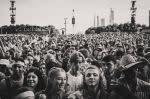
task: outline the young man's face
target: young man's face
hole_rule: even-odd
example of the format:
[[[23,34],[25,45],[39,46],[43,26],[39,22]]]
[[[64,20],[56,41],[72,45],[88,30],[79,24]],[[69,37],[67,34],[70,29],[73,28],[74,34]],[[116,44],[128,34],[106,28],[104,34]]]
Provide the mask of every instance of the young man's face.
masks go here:
[[[114,65],[113,61],[109,61],[111,62],[104,62],[104,66],[103,66],[105,71],[107,71],[112,72],[115,68],[115,63]]]
[[[85,81],[88,86],[94,86],[98,85],[100,76],[99,73],[100,72],[96,69],[88,69],[85,73]]]
[[[18,62],[12,66],[13,75],[17,77],[15,78],[20,78],[22,75],[24,71],[24,66],[22,64],[24,63],[20,62]]]

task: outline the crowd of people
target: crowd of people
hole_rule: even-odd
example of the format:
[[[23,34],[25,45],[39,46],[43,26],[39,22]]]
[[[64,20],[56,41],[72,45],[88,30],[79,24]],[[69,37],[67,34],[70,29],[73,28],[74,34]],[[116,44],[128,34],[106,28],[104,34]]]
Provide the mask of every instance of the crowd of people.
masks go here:
[[[132,33],[110,32],[105,32],[98,34],[90,34],[86,35],[82,34],[60,35],[56,37],[52,37],[49,35],[1,35],[0,38],[0,99],[150,99],[150,57],[149,36],[141,33]]]

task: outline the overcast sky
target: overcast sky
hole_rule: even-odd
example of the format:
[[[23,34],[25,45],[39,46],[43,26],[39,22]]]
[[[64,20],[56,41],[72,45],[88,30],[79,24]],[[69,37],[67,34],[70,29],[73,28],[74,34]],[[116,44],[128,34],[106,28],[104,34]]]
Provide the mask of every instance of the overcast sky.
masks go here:
[[[16,9],[17,7],[16,14],[16,24],[22,24],[41,25],[39,26],[48,25],[53,25],[57,28],[60,29],[64,27],[64,18],[68,18],[67,21],[67,30],[68,34],[73,32],[73,28],[71,23],[72,13],[73,8],[75,11],[76,24],[75,25],[75,32],[79,32],[80,31],[84,32],[89,27],[93,26],[94,22],[94,15],[99,16],[99,18],[105,18],[105,21],[106,25],[109,24],[110,7],[114,10],[115,18],[114,22],[120,24],[118,23],[130,22],[130,17],[131,13],[130,10],[131,4],[131,0],[16,0]],[[150,10],[150,0],[137,0],[136,7],[137,7],[136,18],[136,22],[139,23],[148,25],[148,18],[149,14],[148,10]],[[8,0],[0,0],[0,26],[5,25],[10,25],[10,13],[9,9],[10,5],[10,1]]]

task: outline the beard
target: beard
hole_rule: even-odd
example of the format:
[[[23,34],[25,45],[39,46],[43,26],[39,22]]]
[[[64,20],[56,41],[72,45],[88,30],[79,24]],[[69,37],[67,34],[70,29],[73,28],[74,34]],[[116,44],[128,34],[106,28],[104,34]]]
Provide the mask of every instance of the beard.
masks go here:
[[[14,74],[13,72],[12,78],[15,80],[20,80],[22,78],[22,74],[24,73],[21,72],[19,73],[15,72]]]

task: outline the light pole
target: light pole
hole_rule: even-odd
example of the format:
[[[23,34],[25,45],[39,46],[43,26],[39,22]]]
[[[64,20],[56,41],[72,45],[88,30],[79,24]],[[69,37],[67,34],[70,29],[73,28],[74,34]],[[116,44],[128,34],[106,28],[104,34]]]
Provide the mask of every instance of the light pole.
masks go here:
[[[12,26],[13,25],[15,24],[15,20],[16,12],[15,14],[16,9],[15,5],[16,1],[14,0],[10,0],[11,6],[9,10],[11,11],[10,13],[11,19],[10,21]]]
[[[73,33],[74,35],[74,31],[75,21],[75,17],[74,8],[73,10],[73,14],[72,21],[73,29]]]
[[[68,18],[64,18],[65,22],[64,25],[65,23],[65,34],[66,36],[67,28],[67,22],[66,22]]]
[[[137,7],[135,7],[136,0],[132,0],[132,2],[131,0],[132,6],[130,10],[131,10],[131,24],[135,25],[136,21],[135,23],[135,19]]]

